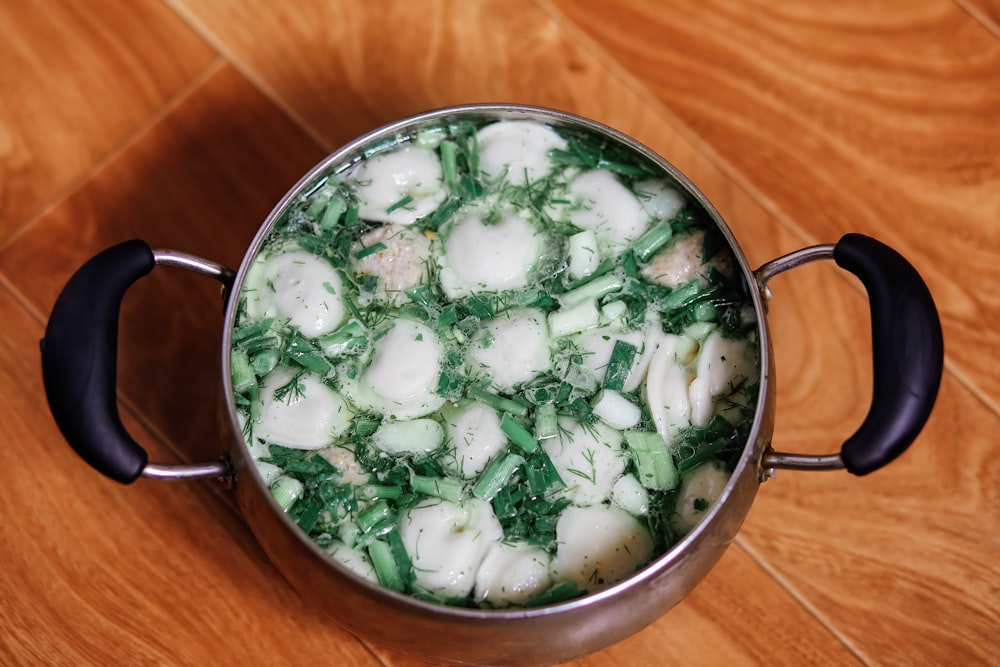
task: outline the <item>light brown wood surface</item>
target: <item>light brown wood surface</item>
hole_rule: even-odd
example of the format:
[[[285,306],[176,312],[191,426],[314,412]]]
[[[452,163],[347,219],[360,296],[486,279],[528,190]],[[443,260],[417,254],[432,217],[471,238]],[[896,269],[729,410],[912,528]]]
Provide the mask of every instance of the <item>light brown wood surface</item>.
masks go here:
[[[492,101],[540,104],[582,114],[611,125],[647,144],[683,170],[722,212],[754,266],[791,250],[859,230],[900,249],[924,275],[938,303],[945,331],[946,371],[934,415],[912,449],[886,469],[860,479],[844,473],[781,473],[764,484],[737,541],[692,595],[648,629],[578,665],[996,664],[1000,649],[1000,7],[990,0],[869,2],[566,0],[303,2],[161,0],[76,2],[1,0],[0,10],[0,370],[0,488],[0,665],[412,665],[415,661],[356,639],[302,605],[258,547],[227,492],[215,483],[109,482],[86,467],[65,444],[48,413],[40,376],[38,341],[57,292],[80,263],[110,244],[136,237],[236,266],[259,224],[284,192],[329,150],[385,121],[446,104]],[[127,424],[157,462],[208,460],[221,454],[215,424],[221,307],[216,283],[160,268],[126,295],[121,328],[120,399]],[[867,303],[858,283],[829,265],[811,265],[774,280],[769,320],[775,344],[778,389],[775,449],[833,452],[864,418],[872,389]]]

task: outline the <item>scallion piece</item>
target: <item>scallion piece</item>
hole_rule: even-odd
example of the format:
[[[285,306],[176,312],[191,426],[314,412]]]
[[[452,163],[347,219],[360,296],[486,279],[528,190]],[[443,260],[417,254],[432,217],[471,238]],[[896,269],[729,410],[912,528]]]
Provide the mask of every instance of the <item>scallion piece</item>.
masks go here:
[[[361,353],[367,348],[368,340],[364,327],[358,322],[352,320],[331,333],[318,337],[317,342],[324,355],[334,359],[347,356],[353,356]]]
[[[384,523],[388,520],[394,520],[395,514],[392,508],[384,500],[380,500],[369,507],[358,515],[357,520],[358,527],[365,533]]]
[[[639,261],[645,262],[651,257],[670,240],[673,232],[672,228],[669,222],[661,222],[641,236],[634,242],[633,247],[634,252]]]
[[[489,501],[495,496],[499,489],[506,485],[518,467],[525,463],[524,457],[514,453],[508,453],[497,458],[486,468],[473,488],[473,495],[478,498]]]
[[[403,490],[400,486],[376,484],[368,484],[358,488],[356,492],[358,498],[367,501],[385,499],[395,499],[399,498]]]
[[[274,348],[269,348],[260,351],[253,356],[251,362],[254,372],[258,377],[262,377],[273,370],[279,363],[281,355],[279,350]]]
[[[565,306],[570,306],[590,300],[599,299],[604,296],[622,289],[624,283],[613,273],[607,273],[594,279],[559,296],[561,303]]]
[[[486,404],[496,409],[500,412],[508,412],[515,416],[523,417],[528,415],[529,407],[511,399],[493,394],[477,387],[471,387],[468,392],[469,397]]]
[[[334,229],[347,209],[347,204],[343,197],[334,194],[330,199],[324,212],[320,220],[320,228],[324,230]]]
[[[637,346],[622,340],[616,340],[606,370],[602,386],[607,389],[621,391],[631,371],[635,356],[638,351]]]
[[[624,436],[631,456],[636,466],[638,479],[645,487],[656,490],[669,490],[675,488],[679,482],[679,473],[663,440],[657,433],[649,432],[625,431]]]
[[[381,585],[391,590],[399,592],[405,592],[406,586],[391,547],[388,543],[380,540],[374,540],[368,546],[367,550],[378,579]]]
[[[540,441],[555,437],[558,433],[557,411],[554,404],[545,404],[538,406],[535,415],[535,432],[534,436],[536,440]]]
[[[402,208],[408,205],[414,201],[414,197],[407,195],[402,198],[394,203],[386,209],[386,214],[390,214],[397,210]]]
[[[508,439],[527,453],[535,452],[539,444],[529,431],[523,426],[509,413],[504,413],[500,425],[502,431],[507,435]]]
[[[255,373],[246,352],[237,348],[231,352],[231,373],[233,388],[236,393],[243,393],[257,382]]]
[[[459,502],[462,498],[464,494],[461,482],[454,479],[443,477],[435,477],[413,474],[410,478],[411,486],[415,492],[430,496],[434,496],[450,502]]]
[[[385,243],[377,242],[358,251],[354,254],[355,259],[359,260],[376,253],[386,250],[388,247]]]
[[[690,300],[697,296],[701,290],[701,286],[696,279],[683,286],[678,288],[668,295],[663,304],[664,310],[668,310],[678,308],[684,305]]]
[[[460,194],[457,168],[456,147],[453,141],[442,141],[439,147],[441,158],[442,169],[445,183],[449,191],[452,195],[456,195]]]
[[[299,480],[293,477],[286,475],[281,475],[270,485],[270,491],[276,502],[282,510],[287,512],[304,493],[304,484]]]

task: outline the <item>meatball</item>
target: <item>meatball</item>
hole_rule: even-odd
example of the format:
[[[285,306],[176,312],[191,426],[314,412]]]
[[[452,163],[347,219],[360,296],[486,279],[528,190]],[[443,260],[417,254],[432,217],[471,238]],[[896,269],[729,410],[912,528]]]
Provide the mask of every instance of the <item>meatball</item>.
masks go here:
[[[371,275],[378,277],[378,283],[374,295],[375,300],[397,307],[409,301],[405,292],[418,286],[426,280],[428,271],[430,252],[430,240],[420,232],[395,224],[387,224],[373,230],[364,235],[354,249],[355,254],[364,248],[381,243],[385,248],[367,255],[356,261],[353,271],[360,276]]]
[[[696,231],[678,237],[641,269],[642,275],[648,280],[676,289],[696,279],[704,287],[708,285],[708,276],[713,267],[725,275],[731,275],[732,267],[729,257],[720,251],[711,258],[703,258],[703,250],[705,235],[704,231]]]

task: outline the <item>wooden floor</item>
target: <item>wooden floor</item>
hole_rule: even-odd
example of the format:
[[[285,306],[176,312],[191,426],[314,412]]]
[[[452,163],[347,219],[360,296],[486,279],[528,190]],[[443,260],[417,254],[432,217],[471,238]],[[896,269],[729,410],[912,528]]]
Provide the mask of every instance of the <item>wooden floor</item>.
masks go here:
[[[939,305],[946,340],[946,372],[932,421],[908,453],[886,469],[860,479],[844,473],[782,472],[764,485],[739,537],[705,581],[677,608],[632,638],[574,665],[987,665],[1000,655],[1000,17],[998,0],[848,0],[831,4],[789,0],[440,1],[100,0],[1,0],[0,5],[0,337],[0,665],[413,665],[413,661],[354,638],[300,605],[242,523],[227,492],[214,482],[116,484],[87,469],[63,441],[46,409],[37,346],[54,299],[70,274],[97,250],[133,236],[236,266],[257,227],[284,192],[322,156],[359,134],[404,115],[453,103],[504,101],[557,107],[605,122],[651,146],[686,173],[721,210],[754,266],[787,252],[853,231],[874,235],[902,251],[924,275]],[[161,268],[126,296],[121,333],[120,398],[127,424],[157,462],[213,460],[221,453],[215,425],[221,308],[215,283]],[[866,414],[871,382],[867,302],[857,282],[830,266],[813,264],[774,281],[769,321],[777,349],[777,449],[830,453]]]

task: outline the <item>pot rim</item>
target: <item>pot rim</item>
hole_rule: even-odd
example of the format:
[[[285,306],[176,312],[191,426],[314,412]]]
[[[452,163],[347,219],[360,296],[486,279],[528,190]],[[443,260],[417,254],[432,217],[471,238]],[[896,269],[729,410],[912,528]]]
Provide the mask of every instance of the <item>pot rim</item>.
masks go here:
[[[477,120],[521,118],[586,128],[627,146],[660,167],[708,214],[727,242],[748,288],[757,322],[760,380],[753,422],[739,460],[717,501],[697,525],[663,554],[639,571],[607,588],[567,601],[534,608],[482,609],[458,607],[433,603],[389,590],[358,575],[332,558],[300,529],[275,502],[255,465],[241,466],[238,477],[249,476],[287,529],[315,556],[372,593],[416,613],[443,615],[472,622],[537,618],[592,606],[652,579],[674,566],[694,544],[705,539],[743,475],[752,475],[759,484],[760,452],[754,455],[761,429],[765,423],[772,361],[767,325],[765,300],[754,273],[734,235],[717,210],[694,184],[670,162],[642,143],[604,124],[572,113],[540,106],[504,103],[484,103],[441,107],[408,116],[373,129],[330,153],[301,177],[276,204],[260,226],[242,259],[234,278],[226,305],[221,343],[221,369],[225,417],[233,434],[243,433],[236,414],[229,355],[240,291],[249,268],[269,234],[289,204],[321,183],[318,178],[343,171],[360,160],[367,152],[392,146],[412,138],[415,130],[455,116],[475,116]],[[241,436],[239,446],[249,458],[249,447]]]

